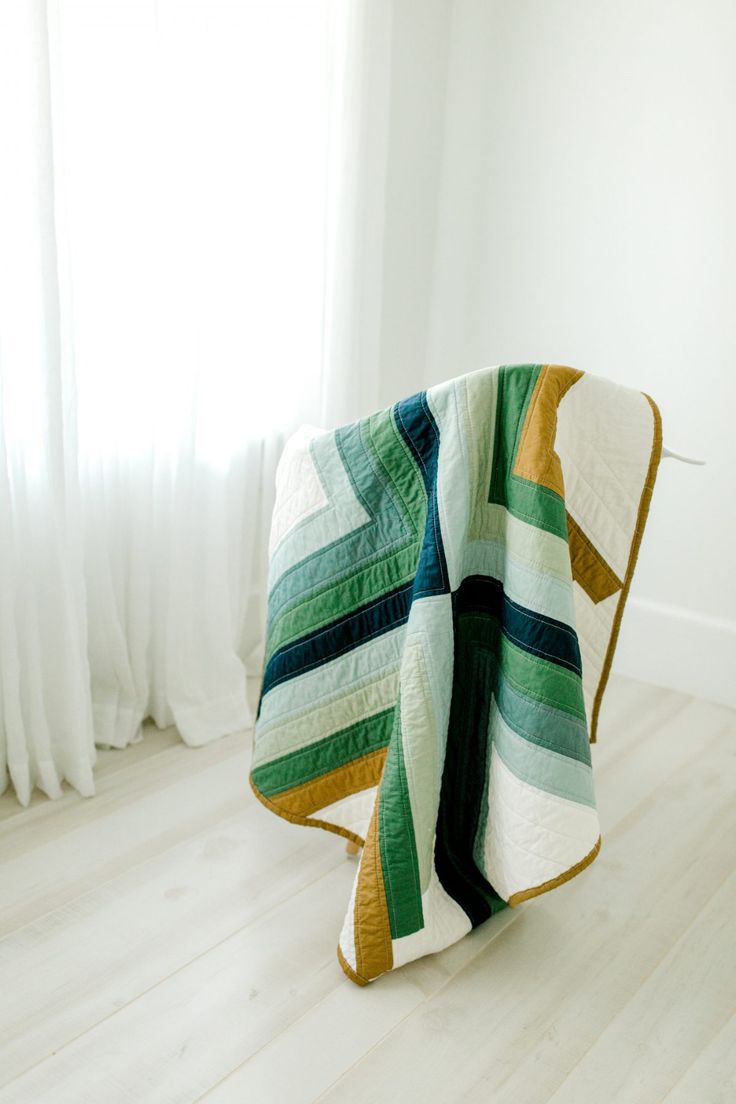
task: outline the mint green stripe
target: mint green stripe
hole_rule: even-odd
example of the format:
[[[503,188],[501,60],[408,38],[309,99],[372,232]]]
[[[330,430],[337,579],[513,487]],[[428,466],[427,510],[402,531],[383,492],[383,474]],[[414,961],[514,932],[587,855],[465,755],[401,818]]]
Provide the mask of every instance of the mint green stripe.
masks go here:
[[[575,628],[575,613],[573,595],[570,582],[557,579],[540,568],[532,567],[510,553],[507,546],[498,541],[480,540],[466,543],[463,565],[463,578],[472,575],[482,575],[498,579],[502,582],[506,595],[526,608],[558,620]]]
[[[255,746],[257,753],[262,738],[283,722],[309,714],[315,705],[340,698],[347,689],[370,681],[379,674],[398,667],[401,660],[406,626],[402,626],[362,644],[358,652],[351,651],[301,675],[273,687],[262,699]],[[359,653],[359,668],[356,670],[356,659]]]
[[[595,807],[592,773],[590,766],[575,759],[527,740],[506,724],[495,701],[491,708],[489,729],[492,741],[502,761],[517,777],[540,790],[583,804]]]

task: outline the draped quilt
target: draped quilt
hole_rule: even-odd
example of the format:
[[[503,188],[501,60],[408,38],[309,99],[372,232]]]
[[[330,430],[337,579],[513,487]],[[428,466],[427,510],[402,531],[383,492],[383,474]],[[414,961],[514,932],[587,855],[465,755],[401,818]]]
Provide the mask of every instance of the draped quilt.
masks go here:
[[[589,752],[661,453],[661,422],[649,396],[563,366],[524,365],[484,369],[414,395],[375,415],[330,432],[304,428],[289,440],[280,463],[271,533],[266,653],[250,780],[257,797],[271,810],[297,824],[323,827],[363,847],[338,946],[338,959],[349,978],[362,985],[392,968],[446,947],[499,910],[551,889],[585,869],[601,846]]]

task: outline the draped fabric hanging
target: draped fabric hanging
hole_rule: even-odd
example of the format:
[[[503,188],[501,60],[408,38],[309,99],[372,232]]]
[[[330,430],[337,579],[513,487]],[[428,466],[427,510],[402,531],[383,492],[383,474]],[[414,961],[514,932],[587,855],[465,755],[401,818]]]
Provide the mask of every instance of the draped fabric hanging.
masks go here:
[[[388,5],[375,4],[365,39],[366,5],[286,0],[240,3],[221,0],[31,1],[0,9],[0,402],[0,787],[11,781],[21,802],[27,803],[35,786],[55,798],[64,780],[91,795],[96,745],[122,747],[139,738],[143,719],[177,725],[185,742],[196,745],[252,724],[245,693],[246,672],[261,672],[266,540],[276,462],[284,439],[299,422],[340,418],[339,402],[365,410],[373,398],[349,357],[374,316],[369,281],[359,275],[373,266],[349,226],[356,207],[341,200],[341,181],[357,150],[344,147],[363,71],[353,66],[357,39],[385,58]],[[381,105],[364,110],[362,147],[381,155]],[[346,268],[356,271],[362,294],[345,321]]]

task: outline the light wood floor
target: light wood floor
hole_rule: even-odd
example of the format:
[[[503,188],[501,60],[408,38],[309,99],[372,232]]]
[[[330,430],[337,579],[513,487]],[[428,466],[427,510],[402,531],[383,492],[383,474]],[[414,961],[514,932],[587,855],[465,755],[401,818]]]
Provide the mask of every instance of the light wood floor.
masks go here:
[[[337,836],[287,824],[262,809],[246,785],[250,737],[232,736],[202,749],[186,749],[172,732],[149,732],[144,742],[122,752],[100,753],[97,797],[83,800],[70,790],[56,803],[38,796],[26,811],[7,793],[0,800],[0,1100],[4,1104],[166,1104],[266,1102],[492,1102],[496,1104],[732,1104],[736,1099],[736,720],[724,707],[618,679],[610,690],[594,760],[603,831],[602,854],[587,872],[551,893],[498,916],[443,953],[418,961],[361,990],[344,978],[334,954],[356,867]]]

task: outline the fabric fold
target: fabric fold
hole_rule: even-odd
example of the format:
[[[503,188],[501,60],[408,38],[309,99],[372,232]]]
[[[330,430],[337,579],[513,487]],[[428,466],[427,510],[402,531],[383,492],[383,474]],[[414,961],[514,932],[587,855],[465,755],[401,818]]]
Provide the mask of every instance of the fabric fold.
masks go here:
[[[601,845],[590,750],[662,449],[657,406],[644,394],[563,366],[521,365],[483,369],[422,392],[335,432],[303,431],[289,443],[279,469],[272,532],[266,653],[250,783],[265,806],[294,823],[328,829],[364,845],[339,943],[338,959],[349,978],[363,985],[397,966],[450,945],[494,913],[558,886],[591,864]]]

